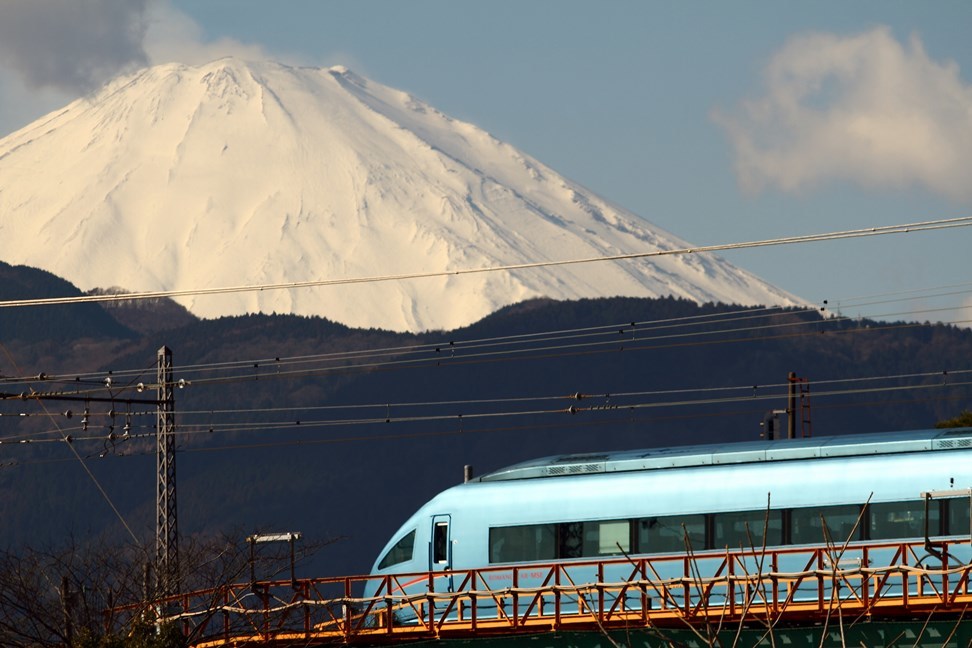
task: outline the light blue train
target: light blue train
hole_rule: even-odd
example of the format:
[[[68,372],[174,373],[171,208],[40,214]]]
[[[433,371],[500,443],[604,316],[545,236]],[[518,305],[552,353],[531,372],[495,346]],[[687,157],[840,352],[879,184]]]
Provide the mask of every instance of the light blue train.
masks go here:
[[[691,553],[704,568],[706,556],[726,555],[726,551],[770,548],[820,545],[847,546],[846,560],[861,562],[859,547],[904,539],[927,539],[925,553],[914,560],[937,559],[933,539],[970,537],[970,488],[972,484],[972,428],[961,428],[651,449],[611,453],[555,456],[521,463],[474,479],[438,494],[408,519],[392,537],[376,560],[365,596],[391,594],[390,580],[376,577],[396,574],[395,594],[410,595],[432,586],[437,591],[452,590],[457,571],[487,569],[489,579],[512,578],[518,564],[584,564],[571,577],[575,582],[611,578],[590,566],[594,560]],[[518,587],[530,586],[528,572],[519,572]],[[948,563],[970,561],[970,555],[952,555]],[[873,552],[865,555],[871,564],[883,558]],[[776,569],[799,566],[774,565]]]

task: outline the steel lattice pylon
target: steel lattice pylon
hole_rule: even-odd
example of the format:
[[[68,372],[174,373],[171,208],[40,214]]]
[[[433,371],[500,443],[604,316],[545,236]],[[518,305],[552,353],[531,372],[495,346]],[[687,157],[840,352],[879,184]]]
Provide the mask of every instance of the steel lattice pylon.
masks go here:
[[[172,351],[163,345],[158,352],[157,457],[157,556],[156,565],[159,594],[165,596],[176,592],[178,587],[178,528],[177,523],[174,414],[174,398],[172,388]]]

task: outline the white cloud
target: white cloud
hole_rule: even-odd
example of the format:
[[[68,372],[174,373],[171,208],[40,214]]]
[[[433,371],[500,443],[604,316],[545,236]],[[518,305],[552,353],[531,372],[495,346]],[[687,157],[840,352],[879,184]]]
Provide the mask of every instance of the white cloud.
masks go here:
[[[735,149],[735,169],[741,186],[752,193],[774,185],[785,191],[799,190],[830,179],[849,180],[870,187],[901,187],[920,185],[959,202],[972,202],[972,86],[963,82],[955,62],[937,62],[929,58],[919,38],[913,36],[905,46],[897,41],[888,28],[881,27],[849,38],[819,33],[796,36],[772,57],[765,71],[765,96],[742,102],[733,115],[714,110],[713,119],[724,128]]]
[[[157,0],[149,6],[147,20],[147,29],[143,46],[152,65],[173,62],[191,65],[203,64],[216,59],[229,56],[250,60],[261,60],[271,58],[280,61],[280,57],[272,57],[260,45],[250,45],[234,39],[224,38],[213,41],[206,41],[202,28],[189,16],[175,8],[165,0]]]
[[[262,47],[227,38],[207,41],[203,30],[191,17],[172,6],[168,0],[76,0],[66,3],[61,0],[0,0],[0,122],[0,138],[94,89],[120,73],[148,65],[176,62],[194,65],[229,56],[252,60],[270,59],[299,66],[308,63],[293,54],[268,52]]]
[[[96,88],[107,79],[133,67],[144,65],[147,59],[141,45],[144,34],[144,19],[146,0],[79,0],[66,3],[60,0],[11,0],[0,4],[0,62],[5,69],[15,71],[27,86],[81,94]]]

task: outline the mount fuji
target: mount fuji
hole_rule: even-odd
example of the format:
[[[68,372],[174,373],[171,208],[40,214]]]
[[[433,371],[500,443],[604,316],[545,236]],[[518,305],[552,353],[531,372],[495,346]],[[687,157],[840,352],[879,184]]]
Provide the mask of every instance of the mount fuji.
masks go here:
[[[596,195],[475,126],[451,118],[406,93],[372,82],[342,67],[296,68],[274,63],[223,59],[201,66],[161,65],[127,75],[0,140],[0,260],[47,269],[86,290],[110,288],[139,291],[179,290],[439,272],[687,248],[691,245]],[[475,321],[505,305],[535,297],[563,299],[604,296],[678,296],[701,302],[796,305],[804,302],[713,255],[697,254],[338,286],[183,297],[177,300],[201,318],[256,312],[319,315],[347,325],[405,331],[453,329]]]

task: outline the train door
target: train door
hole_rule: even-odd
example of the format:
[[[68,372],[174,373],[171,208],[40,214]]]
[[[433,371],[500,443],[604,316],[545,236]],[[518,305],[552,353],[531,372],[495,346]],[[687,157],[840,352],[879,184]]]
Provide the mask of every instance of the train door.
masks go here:
[[[451,536],[451,515],[435,515],[432,519],[431,541],[429,555],[430,561],[429,570],[433,572],[449,572],[450,574],[443,582],[449,592],[453,591],[453,586],[451,573],[453,560]],[[436,586],[437,590],[440,582],[437,578]]]

